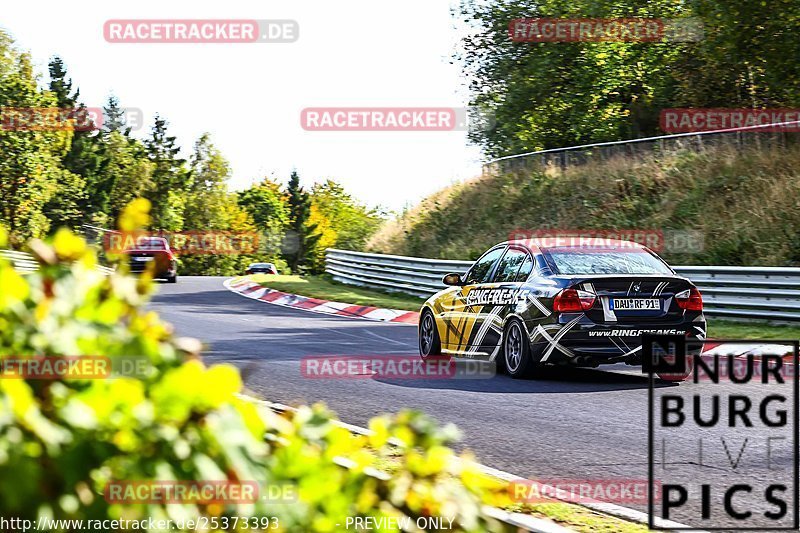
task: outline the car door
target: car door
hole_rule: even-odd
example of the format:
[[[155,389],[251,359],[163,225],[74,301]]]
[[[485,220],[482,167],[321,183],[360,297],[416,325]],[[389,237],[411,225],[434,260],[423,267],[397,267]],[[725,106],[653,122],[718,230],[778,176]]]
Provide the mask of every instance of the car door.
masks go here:
[[[474,332],[470,341],[469,351],[477,355],[490,357],[496,353],[500,343],[505,322],[508,315],[516,307],[522,286],[533,268],[533,259],[530,253],[522,247],[510,246],[501,258],[489,283],[481,287],[486,291],[481,298],[475,300],[486,302],[475,321]]]
[[[445,328],[445,334],[442,338],[442,347],[445,352],[463,355],[467,354],[470,344],[470,338],[484,306],[470,304],[470,293],[490,281],[497,265],[507,247],[503,244],[488,251],[476,261],[464,277],[464,285],[456,289],[452,298],[443,309],[442,318]]]

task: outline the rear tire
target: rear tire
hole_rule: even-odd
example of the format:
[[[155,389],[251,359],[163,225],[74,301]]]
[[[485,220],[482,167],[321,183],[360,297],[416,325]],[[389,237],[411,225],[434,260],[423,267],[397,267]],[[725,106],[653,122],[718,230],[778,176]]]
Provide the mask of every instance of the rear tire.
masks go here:
[[[175,275],[171,276],[168,276],[166,279],[167,283],[176,283],[177,279],[177,276]]]
[[[534,363],[530,345],[530,341],[521,322],[516,319],[511,319],[505,329],[502,341],[502,362],[506,372],[513,378],[517,379],[531,376],[538,365]]]
[[[418,336],[419,351],[420,355],[423,360],[436,356],[441,356],[441,344],[434,316],[430,310],[426,309],[421,313],[419,325]]]

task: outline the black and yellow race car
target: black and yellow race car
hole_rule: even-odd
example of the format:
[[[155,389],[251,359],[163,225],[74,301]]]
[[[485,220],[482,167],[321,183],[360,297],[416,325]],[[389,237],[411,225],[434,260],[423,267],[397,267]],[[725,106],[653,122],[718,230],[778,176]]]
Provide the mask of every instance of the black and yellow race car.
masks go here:
[[[645,333],[683,335],[689,339],[705,339],[706,327],[701,294],[691,281],[676,274],[669,265],[648,248],[633,242],[605,239],[582,239],[578,244],[558,239],[508,241],[494,246],[479,258],[465,274],[447,274],[442,280],[448,287],[429,298],[422,307],[419,324],[419,350],[423,358],[445,355],[493,361],[513,377],[535,375],[535,370],[546,363],[589,367],[618,363],[642,365],[641,335]],[[690,367],[685,375],[661,375],[662,379],[683,381],[691,371]]]

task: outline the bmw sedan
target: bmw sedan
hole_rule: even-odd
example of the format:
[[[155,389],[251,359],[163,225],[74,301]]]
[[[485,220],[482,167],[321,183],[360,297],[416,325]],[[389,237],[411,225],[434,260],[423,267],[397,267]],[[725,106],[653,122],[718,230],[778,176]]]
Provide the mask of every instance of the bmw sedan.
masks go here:
[[[154,277],[164,279],[169,283],[177,283],[177,258],[171,249],[167,240],[162,237],[145,237],[137,239],[135,245],[123,252],[128,258],[131,273],[141,273],[149,269]]]
[[[701,294],[691,281],[676,274],[670,266],[647,247],[628,241],[598,239],[572,244],[555,239],[509,241],[494,246],[479,258],[465,274],[455,273],[446,275],[443,281],[448,287],[429,298],[422,306],[419,327],[419,348],[422,358],[444,355],[493,361],[513,377],[533,376],[542,365],[566,365],[589,367],[617,363],[642,365],[641,337],[644,333],[682,335],[689,339],[705,339],[706,325]],[[659,375],[663,380],[682,381],[691,373],[689,367],[685,374]]]

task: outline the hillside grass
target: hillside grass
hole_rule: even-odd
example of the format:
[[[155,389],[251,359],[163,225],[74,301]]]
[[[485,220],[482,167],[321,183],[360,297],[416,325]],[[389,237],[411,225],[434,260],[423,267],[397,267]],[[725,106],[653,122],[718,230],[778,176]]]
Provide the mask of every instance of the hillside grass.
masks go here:
[[[440,190],[394,220],[389,221],[368,241],[367,250],[375,252],[449,259],[474,259],[493,244],[507,239],[515,230],[560,229],[628,229],[699,230],[704,237],[704,249],[699,253],[660,253],[672,264],[745,265],[800,265],[800,146],[791,145],[787,148],[750,148],[714,147],[701,152],[686,151],[636,157],[620,157],[562,169],[558,167],[537,167],[523,171],[490,174]]]

